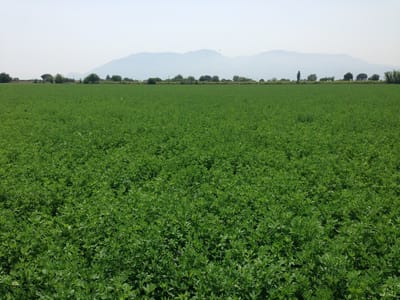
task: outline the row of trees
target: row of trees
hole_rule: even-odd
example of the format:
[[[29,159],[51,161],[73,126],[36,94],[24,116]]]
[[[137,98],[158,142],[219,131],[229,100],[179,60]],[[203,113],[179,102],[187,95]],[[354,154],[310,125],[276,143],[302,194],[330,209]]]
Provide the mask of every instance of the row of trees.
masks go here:
[[[373,74],[373,75],[369,77],[366,73],[361,73],[356,76],[356,81],[364,81],[368,80],[373,81],[379,81],[381,77],[377,74]],[[350,72],[344,74],[342,81],[353,81],[354,78],[352,73]],[[316,74],[309,74],[306,80],[312,82],[314,82],[318,79]],[[335,77],[324,77],[319,80],[322,82],[331,81],[335,81]],[[301,82],[301,74],[299,70],[297,73],[297,82]]]
[[[41,75],[42,81],[45,83],[54,83],[58,84],[71,82],[75,82],[75,80],[74,79],[65,77],[60,74],[57,74],[54,76],[50,74],[46,73],[46,74]]]
[[[126,77],[122,78],[122,76],[118,75],[111,75],[113,76],[107,75],[105,79],[106,81],[119,82],[136,82],[136,80],[131,79],[133,78]]]
[[[191,76],[186,77],[186,78],[179,74],[171,79],[163,80],[166,82],[186,84],[193,84],[199,82],[203,83],[204,82],[255,82],[253,79],[240,76],[237,75],[233,76],[232,80],[228,79],[221,79],[216,75],[213,76],[209,75],[201,75],[197,81],[195,77]],[[380,77],[378,74],[374,74],[370,77],[365,73],[361,73],[356,76],[356,81],[363,81],[367,80],[374,81],[379,81]],[[122,76],[118,75],[106,75],[106,81],[120,82],[125,81],[132,81],[132,79],[126,78],[122,79]],[[97,74],[89,74],[83,81],[83,83],[99,83],[101,79]],[[146,80],[147,84],[156,84],[163,81],[161,78],[153,77]],[[349,72],[343,75],[343,81],[353,81],[353,74]],[[311,74],[307,76],[307,81],[314,82],[318,80],[317,74]],[[335,81],[335,77],[323,77],[319,79],[322,82],[331,81]],[[301,74],[299,70],[297,73],[297,82],[301,82]],[[394,75],[389,77],[391,83],[393,78],[398,78]],[[282,79],[279,81],[291,81],[288,79]],[[260,82],[265,82],[264,79],[260,79]],[[273,82],[277,81],[276,79],[272,79]],[[393,73],[400,73],[394,71]]]
[[[209,75],[204,75],[200,76],[198,80],[194,76],[183,77],[182,75],[178,75],[170,79],[162,80],[161,78],[155,77],[147,79],[146,82],[149,84],[156,84],[160,82],[173,83],[190,84],[207,82],[211,83],[226,82],[246,82],[250,83],[256,81],[252,79],[236,75],[231,79],[221,79],[216,75],[213,76]],[[356,81],[379,81],[380,77],[377,73],[369,77],[366,73],[361,73],[356,76]],[[299,70],[297,73],[297,82],[306,81],[311,82],[315,82],[319,79],[316,74],[312,74],[308,75],[306,80],[301,80],[301,74]],[[111,81],[115,81],[119,82],[123,80],[120,75],[116,75],[111,76],[107,75],[106,80]],[[352,73],[348,71],[343,77],[342,81],[353,81],[354,78]],[[321,82],[335,81],[335,77],[323,77],[318,80]],[[290,79],[282,79],[278,80],[275,77],[267,82],[290,82]],[[385,77],[386,81],[388,82],[392,82],[393,78],[398,78],[394,75],[389,77],[391,81],[389,81],[387,76],[388,72]],[[259,82],[265,82],[265,79],[260,79]],[[395,71],[389,73],[400,73]]]
[[[54,76],[50,74],[44,74],[40,77],[42,78],[42,82],[47,83],[60,83],[75,82],[75,80],[70,78],[64,77],[60,74],[57,74]],[[102,80],[97,74],[93,73],[91,73],[82,80],[79,80],[80,83],[89,84],[94,84],[98,83]],[[124,78],[124,79],[119,75],[115,75],[111,76],[107,75],[105,79],[107,81],[119,82],[126,81],[133,81],[132,79],[128,78]]]
[[[72,82],[76,82],[74,79],[65,77],[60,74],[57,74],[54,76],[50,74],[46,73],[46,74],[41,75],[42,82],[45,83],[53,83],[57,84],[64,83]],[[91,73],[93,74],[91,74],[84,78],[83,83],[88,84],[99,83],[101,79],[100,78],[97,74]],[[83,82],[80,79],[79,82]]]
[[[361,73],[356,76],[356,81],[364,81],[368,80],[373,81],[379,81],[380,77],[378,74],[373,74],[372,76],[368,77],[369,76],[365,73]],[[343,80],[346,81],[351,81],[354,79],[352,73],[349,72],[345,74]]]
[[[178,75],[170,79],[163,80],[157,77],[147,79],[144,83],[152,84],[156,84],[161,82],[170,83],[190,84],[203,83],[220,83],[218,82],[227,83],[231,82],[238,83],[252,83],[257,82],[252,79],[236,75],[231,79],[220,79],[219,76],[203,75],[197,79],[193,76],[183,77],[182,75]],[[33,82],[54,83],[58,84],[62,83],[75,82],[74,79],[65,77],[60,74],[52,75],[47,73],[42,75],[41,76],[41,80],[36,80]],[[400,71],[385,72],[385,81],[388,83],[400,83]],[[119,75],[107,75],[104,81],[119,82],[139,82],[127,77],[123,78]],[[78,81],[85,84],[93,84],[98,83],[103,80],[96,74],[92,73],[87,76],[82,80]],[[355,78],[356,81],[379,81],[380,77],[378,74],[374,74],[369,77],[366,73],[360,73]],[[296,75],[297,79],[297,83],[306,81],[311,82],[315,82],[319,79],[316,74],[309,74],[305,80],[301,80],[301,73],[299,70]],[[12,78],[8,73],[0,73],[0,83],[7,83],[13,81],[18,81],[18,78]],[[344,75],[342,81],[354,81],[353,73],[349,72]],[[335,81],[335,77],[323,77],[318,80],[321,82]],[[267,82],[290,82],[290,79],[279,79],[273,78]],[[260,79],[259,82],[264,83],[265,79]]]

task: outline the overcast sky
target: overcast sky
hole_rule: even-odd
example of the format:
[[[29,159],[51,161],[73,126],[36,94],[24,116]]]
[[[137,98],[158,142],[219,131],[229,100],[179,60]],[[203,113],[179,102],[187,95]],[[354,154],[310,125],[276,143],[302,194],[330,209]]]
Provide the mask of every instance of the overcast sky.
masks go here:
[[[279,0],[153,0],[149,1],[121,0],[0,0],[0,72],[8,72],[12,77],[29,78],[38,77],[45,72],[54,73],[86,72],[111,60],[139,52],[155,52],[164,51],[183,52],[201,49],[214,49],[227,56],[249,55],[276,49],[312,53],[348,54],[372,63],[400,66],[400,0]]]

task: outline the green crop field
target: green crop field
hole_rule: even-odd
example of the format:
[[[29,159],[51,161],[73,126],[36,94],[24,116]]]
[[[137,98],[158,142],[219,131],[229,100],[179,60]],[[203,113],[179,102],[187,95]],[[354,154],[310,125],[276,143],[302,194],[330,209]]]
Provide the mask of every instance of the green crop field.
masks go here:
[[[400,299],[400,86],[380,85],[204,85],[200,86],[170,85],[35,85],[12,84],[0,86],[0,299],[274,299],[278,298],[317,299]]]

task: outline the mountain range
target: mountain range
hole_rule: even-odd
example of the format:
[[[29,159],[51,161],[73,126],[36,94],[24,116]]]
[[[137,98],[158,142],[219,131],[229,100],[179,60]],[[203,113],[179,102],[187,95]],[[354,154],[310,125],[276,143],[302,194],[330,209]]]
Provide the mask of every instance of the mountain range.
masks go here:
[[[303,78],[310,74],[316,74],[319,78],[333,76],[337,79],[341,79],[346,72],[352,72],[355,76],[360,73],[375,74],[383,75],[387,71],[395,69],[395,67],[370,63],[344,54],[322,54],[302,53],[280,50],[269,51],[249,56],[228,57],[212,50],[200,50],[184,53],[165,52],[161,53],[139,53],[111,61],[92,70],[85,74],[81,74],[81,77],[89,73],[96,73],[103,78],[107,75],[117,74],[126,77],[142,80],[152,77],[159,77],[163,79],[172,78],[177,75],[198,77],[202,75],[217,75],[221,78],[231,78],[235,75],[256,79],[262,79],[282,78],[295,79],[298,69],[301,73]],[[78,73],[72,76],[79,77]]]

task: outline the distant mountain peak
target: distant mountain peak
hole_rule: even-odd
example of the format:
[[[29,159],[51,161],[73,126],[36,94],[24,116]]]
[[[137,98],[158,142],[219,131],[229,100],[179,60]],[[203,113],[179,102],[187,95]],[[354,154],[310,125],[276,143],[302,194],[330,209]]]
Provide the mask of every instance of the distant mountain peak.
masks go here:
[[[188,54],[193,55],[193,54],[197,55],[195,54],[208,55],[212,55],[223,56],[220,53],[214,50],[206,49],[202,49],[198,50],[190,51],[183,54]]]

